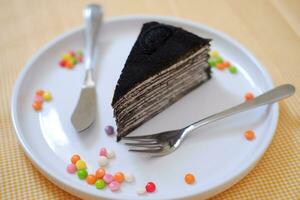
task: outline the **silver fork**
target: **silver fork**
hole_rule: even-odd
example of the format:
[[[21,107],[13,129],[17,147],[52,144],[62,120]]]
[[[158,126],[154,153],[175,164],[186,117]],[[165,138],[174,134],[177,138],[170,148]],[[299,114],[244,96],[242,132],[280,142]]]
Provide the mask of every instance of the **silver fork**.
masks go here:
[[[132,141],[124,144],[135,148],[128,149],[132,152],[147,153],[151,154],[155,156],[160,156],[168,154],[175,151],[185,139],[189,133],[198,128],[208,124],[241,112],[242,112],[279,101],[292,95],[295,93],[295,86],[288,84],[284,84],[273,89],[258,96],[252,100],[243,103],[223,111],[200,120],[192,124],[181,129],[167,131],[155,134],[139,136],[127,136],[121,139]]]

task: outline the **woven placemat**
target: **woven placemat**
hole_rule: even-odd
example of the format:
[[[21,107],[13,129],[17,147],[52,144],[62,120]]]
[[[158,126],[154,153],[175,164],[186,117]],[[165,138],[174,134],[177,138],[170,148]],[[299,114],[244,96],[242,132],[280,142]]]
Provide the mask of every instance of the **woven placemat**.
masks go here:
[[[14,82],[28,58],[50,39],[72,27],[77,26],[82,23],[80,13],[86,2],[80,1],[47,1],[47,5],[44,1],[12,1],[8,3],[3,3],[0,8],[0,22],[4,28],[0,33],[0,173],[0,199],[77,199],[75,197],[58,188],[39,173],[26,157],[15,136],[10,116],[10,99]],[[288,0],[291,4],[278,3],[279,1],[258,0],[248,1],[231,0],[225,1],[202,1],[196,0],[154,1],[140,0],[131,5],[128,1],[105,0],[101,1],[106,8],[108,16],[118,14],[152,13],[166,15],[175,15],[208,24],[226,32],[244,43],[264,63],[276,84],[291,83],[300,89],[300,56],[299,24],[296,19],[298,12],[293,12],[294,8],[299,7],[299,1]],[[280,103],[280,116],[276,134],[266,153],[256,167],[243,180],[224,192],[212,198],[213,200],[230,199],[279,199],[300,200],[300,95],[297,91],[295,96]],[[215,11],[213,16],[211,10]],[[70,8],[67,13],[66,8]]]

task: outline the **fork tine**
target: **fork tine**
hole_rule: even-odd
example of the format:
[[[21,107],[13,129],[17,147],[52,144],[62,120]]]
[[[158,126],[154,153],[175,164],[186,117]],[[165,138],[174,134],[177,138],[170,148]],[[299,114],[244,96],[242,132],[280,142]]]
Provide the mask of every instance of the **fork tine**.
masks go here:
[[[141,143],[124,143],[127,145],[131,147],[144,148],[148,148],[149,150],[149,148],[153,149],[162,148],[162,146],[158,144]]]
[[[153,148],[149,149],[150,148],[146,149],[129,149],[130,152],[147,153],[160,153],[162,150],[162,148],[158,149],[151,149]]]
[[[126,136],[121,138],[124,139],[151,139],[156,138],[154,136],[156,135],[143,135],[141,136]]]
[[[122,139],[130,141],[145,142],[155,142],[158,141],[154,138],[142,138],[128,137],[123,137]]]
[[[153,147],[151,148],[156,147],[162,147],[158,144],[160,143],[154,142],[156,143],[152,143],[142,142],[138,143],[134,142],[136,143],[132,142],[134,143],[126,143],[124,144],[129,146],[144,147]]]

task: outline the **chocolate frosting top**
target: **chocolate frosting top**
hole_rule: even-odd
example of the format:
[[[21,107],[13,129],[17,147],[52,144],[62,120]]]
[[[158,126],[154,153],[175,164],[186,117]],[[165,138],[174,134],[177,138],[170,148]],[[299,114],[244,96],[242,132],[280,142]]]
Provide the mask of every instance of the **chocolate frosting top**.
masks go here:
[[[113,105],[124,95],[138,84],[176,63],[180,60],[190,55],[199,49],[206,45],[209,45],[210,39],[202,38],[181,28],[155,22],[149,22],[144,24],[138,37],[127,59],[115,89],[112,105]]]

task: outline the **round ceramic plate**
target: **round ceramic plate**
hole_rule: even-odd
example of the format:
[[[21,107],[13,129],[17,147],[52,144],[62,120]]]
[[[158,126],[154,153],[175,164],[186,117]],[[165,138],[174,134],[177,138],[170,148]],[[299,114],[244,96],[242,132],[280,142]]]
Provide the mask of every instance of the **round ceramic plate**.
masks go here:
[[[242,46],[222,33],[202,25],[181,19],[149,16],[133,16],[110,19],[103,23],[98,44],[99,48],[95,74],[97,81],[98,109],[97,118],[92,127],[79,134],[75,131],[70,121],[70,117],[78,99],[84,75],[84,64],[78,64],[74,69],[70,70],[59,67],[58,63],[63,53],[72,50],[84,50],[84,33],[83,28],[79,28],[65,34],[52,41],[40,50],[28,63],[19,77],[14,88],[12,102],[12,117],[17,136],[27,155],[38,169],[50,180],[65,190],[79,197],[88,199],[95,198],[124,199],[170,199],[194,197],[202,199],[212,196],[230,187],[244,177],[254,166],[266,150],[271,141],[276,127],[278,116],[278,105],[266,106],[234,116],[199,129],[189,136],[184,143],[175,153],[162,157],[150,158],[144,155],[128,152],[128,148],[124,144],[115,142],[115,137],[108,137],[104,131],[104,127],[111,124],[115,126],[111,104],[113,94],[115,86],[127,57],[140,31],[142,24],[153,20],[184,28],[200,36],[213,39],[211,49],[218,50],[223,57],[238,68],[238,73],[234,75],[227,70],[221,71],[213,69],[213,78],[131,133],[133,135],[158,132],[182,127],[202,118],[223,110],[244,101],[244,94],[249,91],[257,95],[274,87],[269,76],[258,61]],[[87,163],[89,172],[93,173],[98,167],[97,161],[100,147],[105,147],[116,151],[116,158],[110,161],[106,171],[113,173],[117,171],[132,172],[136,179],[134,183],[123,183],[120,191],[113,193],[109,189],[99,190],[78,179],[76,175],[67,174],[66,168],[72,154],[78,153]],[[51,91],[53,95],[53,101],[45,103],[41,112],[35,112],[31,106],[37,88]],[[140,196],[135,193],[137,189],[144,186],[149,181],[156,182],[157,190],[153,193]],[[185,185],[184,178],[185,173],[193,173],[198,181],[193,185]],[[256,131],[256,139],[248,142],[244,137],[244,132],[249,129]]]

